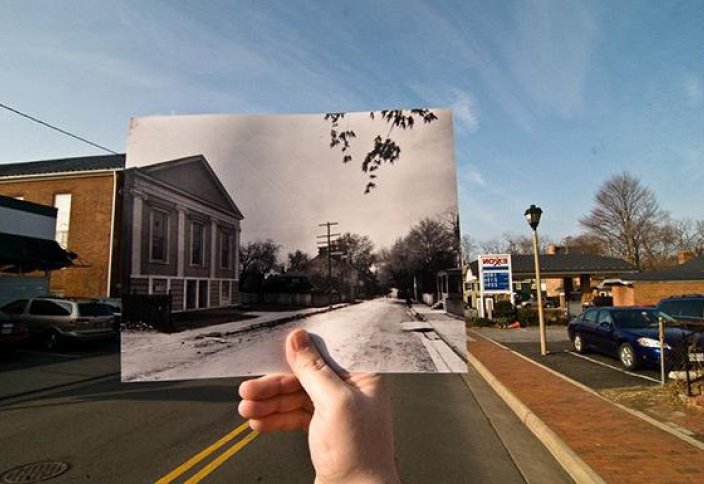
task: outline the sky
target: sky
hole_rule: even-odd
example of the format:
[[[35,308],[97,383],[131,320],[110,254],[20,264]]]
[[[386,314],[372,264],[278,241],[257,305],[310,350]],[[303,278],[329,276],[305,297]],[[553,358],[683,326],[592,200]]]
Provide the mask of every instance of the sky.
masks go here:
[[[375,170],[375,187],[365,194],[369,177],[359,169],[378,132],[388,133],[388,124],[377,115],[372,120],[367,112],[346,114],[338,129],[353,130],[356,136],[350,143],[351,162],[344,164],[340,150],[330,150],[331,123],[321,114],[295,115],[195,115],[134,118],[130,124],[127,149],[127,167],[139,167],[199,154],[203,155],[244,216],[241,226],[241,243],[270,239],[280,246],[282,255],[300,250],[314,256],[326,230],[320,223],[334,222],[331,233],[353,233],[369,237],[377,248],[388,248],[424,218],[439,219],[457,211],[458,204],[452,121],[450,110],[432,109],[438,120],[406,130],[393,129],[392,136],[402,148],[400,160]]]
[[[0,101],[121,153],[126,150],[128,121],[135,116],[213,113],[315,113],[433,106],[453,109],[458,186],[462,231],[481,241],[501,237],[503,233],[530,234],[522,213],[532,203],[544,210],[540,232],[556,240],[580,232],[578,219],[592,208],[594,192],[612,175],[628,170],[654,191],[661,205],[675,217],[704,218],[704,27],[704,1],[576,1],[359,1],[355,2],[289,1],[27,1],[2,1],[0,17]],[[101,151],[0,109],[0,163],[97,154]]]

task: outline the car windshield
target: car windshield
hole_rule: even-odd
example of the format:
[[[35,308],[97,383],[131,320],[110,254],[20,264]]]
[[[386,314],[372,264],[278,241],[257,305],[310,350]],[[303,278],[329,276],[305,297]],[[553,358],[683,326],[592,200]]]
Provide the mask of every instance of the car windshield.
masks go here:
[[[638,309],[629,309],[627,310],[623,310],[613,311],[612,314],[616,327],[628,329],[643,328],[657,326],[659,316],[665,317],[669,320],[670,318],[663,313],[654,310]]]
[[[79,315],[84,317],[87,316],[112,316],[114,311],[113,308],[106,304],[91,302],[87,303],[79,303],[78,305]]]

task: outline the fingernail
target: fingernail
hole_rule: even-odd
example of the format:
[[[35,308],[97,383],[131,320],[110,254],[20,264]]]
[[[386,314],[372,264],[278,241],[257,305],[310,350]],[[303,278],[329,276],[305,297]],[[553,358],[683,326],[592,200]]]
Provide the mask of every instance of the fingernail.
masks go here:
[[[293,348],[296,352],[308,349],[310,346],[310,339],[306,331],[302,330],[296,332],[292,337],[292,344]]]

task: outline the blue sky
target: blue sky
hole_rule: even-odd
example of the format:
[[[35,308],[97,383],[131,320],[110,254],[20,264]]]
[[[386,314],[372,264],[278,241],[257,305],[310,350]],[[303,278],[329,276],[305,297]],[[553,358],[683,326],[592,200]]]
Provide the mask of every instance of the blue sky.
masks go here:
[[[119,151],[124,151],[129,117],[135,116],[202,113],[304,113],[426,106],[451,107],[454,111],[462,231],[480,240],[499,237],[505,232],[529,234],[522,213],[533,202],[545,209],[540,231],[557,239],[579,231],[578,218],[590,209],[594,192],[611,175],[628,169],[654,190],[662,206],[675,217],[704,218],[704,2],[459,1],[252,2],[214,1],[150,2],[39,1],[3,1],[0,10],[0,101]],[[0,109],[0,163],[101,153],[94,149]]]

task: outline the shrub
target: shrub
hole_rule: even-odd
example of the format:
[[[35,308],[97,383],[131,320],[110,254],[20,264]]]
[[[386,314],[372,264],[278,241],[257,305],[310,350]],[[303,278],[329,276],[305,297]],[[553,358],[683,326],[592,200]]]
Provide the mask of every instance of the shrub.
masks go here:
[[[481,317],[478,317],[471,320],[472,324],[473,325],[481,327],[490,327],[494,325],[495,323],[496,322],[490,319]]]
[[[502,300],[495,303],[494,311],[494,315],[498,318],[505,318],[515,320],[516,316],[516,309],[510,301]]]

